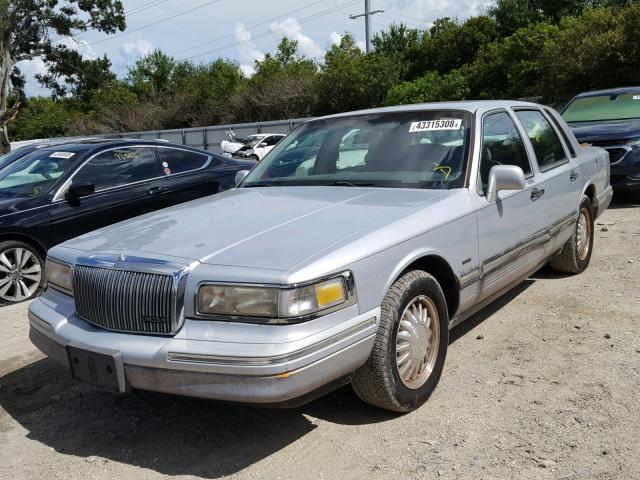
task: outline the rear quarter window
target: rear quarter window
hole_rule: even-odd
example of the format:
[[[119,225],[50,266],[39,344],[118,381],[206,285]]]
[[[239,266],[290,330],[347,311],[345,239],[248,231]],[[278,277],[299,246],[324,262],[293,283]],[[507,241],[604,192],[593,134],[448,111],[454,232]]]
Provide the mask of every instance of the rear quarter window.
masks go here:
[[[167,148],[159,148],[158,151],[161,164],[161,168],[164,175],[168,175],[181,173],[200,169],[206,165],[209,159],[208,155],[181,149]]]

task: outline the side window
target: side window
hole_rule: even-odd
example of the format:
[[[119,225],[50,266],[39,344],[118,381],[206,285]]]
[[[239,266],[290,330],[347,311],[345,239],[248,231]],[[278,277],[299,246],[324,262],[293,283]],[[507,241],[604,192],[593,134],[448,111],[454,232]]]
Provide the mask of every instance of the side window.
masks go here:
[[[530,164],[523,141],[511,117],[505,111],[486,115],[483,120],[483,133],[482,154],[480,168],[480,175],[483,187],[486,188],[488,183],[489,174],[493,166],[502,165],[514,165],[520,167],[527,176],[532,172]]]
[[[515,112],[518,118],[519,118],[526,130],[533,147],[540,169],[544,169],[549,167],[566,159],[565,152],[559,139],[556,133],[541,112],[533,110],[523,110]]]
[[[552,122],[555,126],[557,131],[559,131],[571,155],[574,159],[577,155],[577,154],[569,138],[565,129],[560,123],[554,112],[548,109],[545,109],[549,118],[550,118]]]
[[[164,148],[160,147],[158,150],[160,160],[162,168],[163,175],[170,175],[200,169],[207,163],[209,156],[207,155],[189,151],[171,148]]]
[[[99,154],[82,167],[73,178],[73,182],[89,182],[94,184],[97,191],[150,179],[158,176],[158,172],[152,149],[148,148],[123,148],[112,150]]]

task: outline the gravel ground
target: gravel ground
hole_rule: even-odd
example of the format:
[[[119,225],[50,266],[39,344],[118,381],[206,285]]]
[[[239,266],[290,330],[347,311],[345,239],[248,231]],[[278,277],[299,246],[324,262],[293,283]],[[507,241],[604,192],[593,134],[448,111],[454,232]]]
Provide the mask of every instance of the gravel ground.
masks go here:
[[[118,398],[72,381],[67,372],[35,350],[27,338],[26,305],[0,308],[0,323],[4,330],[0,345],[0,478],[20,479],[53,478],[161,478],[165,476],[217,478],[316,478],[607,479],[640,479],[640,403],[637,398],[640,385],[640,294],[640,206],[628,200],[618,201],[597,221],[595,253],[588,271],[579,276],[563,277],[544,269],[497,302],[454,330],[442,381],[427,404],[414,413],[398,417],[361,404],[347,387],[296,410],[264,410],[140,392]]]

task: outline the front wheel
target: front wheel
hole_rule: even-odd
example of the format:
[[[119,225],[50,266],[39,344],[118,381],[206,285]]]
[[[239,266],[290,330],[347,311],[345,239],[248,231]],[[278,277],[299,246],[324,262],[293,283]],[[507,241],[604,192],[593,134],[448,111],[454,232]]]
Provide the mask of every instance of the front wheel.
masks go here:
[[[593,250],[594,232],[594,218],[593,205],[588,197],[583,196],[580,206],[578,217],[573,234],[565,244],[559,253],[550,259],[549,264],[553,270],[563,273],[570,273],[575,274],[582,273],[589,265]]]
[[[28,244],[17,241],[5,241],[0,243],[0,303],[7,304],[16,303],[31,299],[39,294],[44,282],[44,260],[38,251]]]
[[[428,399],[438,382],[443,368],[448,346],[448,312],[443,292],[436,279],[424,271],[411,270],[400,277],[392,286],[382,302],[380,323],[371,355],[366,364],[356,371],[352,380],[352,385],[357,395],[365,402],[384,409],[399,412],[408,412],[416,409]]]

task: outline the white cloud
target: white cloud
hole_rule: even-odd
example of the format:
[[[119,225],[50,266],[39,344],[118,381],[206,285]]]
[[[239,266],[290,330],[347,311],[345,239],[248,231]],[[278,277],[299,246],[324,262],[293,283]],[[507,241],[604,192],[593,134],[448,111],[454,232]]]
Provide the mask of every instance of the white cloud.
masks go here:
[[[243,42],[238,44],[238,59],[240,63],[240,68],[245,76],[250,76],[255,73],[254,64],[255,60],[260,61],[264,59],[264,53],[258,49],[252,39],[251,31],[247,30],[242,22],[236,22],[234,36],[237,42]]]
[[[139,40],[135,42],[126,42],[122,44],[119,48],[119,52],[124,61],[125,64],[129,64],[153,51],[154,47],[153,44],[146,40]]]
[[[284,37],[294,40],[298,42],[298,52],[304,56],[310,58],[316,58],[323,57],[326,52],[311,38],[303,34],[300,24],[294,18],[288,18],[280,22],[275,22],[270,25],[270,32],[279,40]]]
[[[376,7],[385,9],[385,14],[393,17],[398,22],[403,21],[417,27],[428,28],[430,23],[434,20],[446,16],[463,20],[467,18],[485,13],[488,7],[494,3],[492,0],[387,0],[385,1],[378,1]]]
[[[69,36],[65,36],[58,39],[53,44],[59,45],[63,45],[72,50],[78,51],[84,59],[89,60],[94,60],[98,57],[96,53],[86,41],[81,39],[77,39]]]

